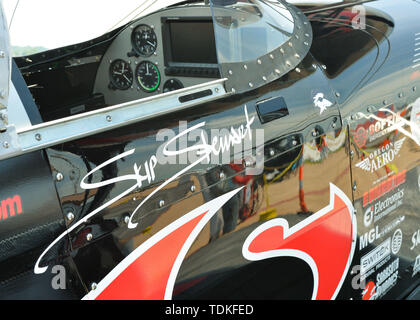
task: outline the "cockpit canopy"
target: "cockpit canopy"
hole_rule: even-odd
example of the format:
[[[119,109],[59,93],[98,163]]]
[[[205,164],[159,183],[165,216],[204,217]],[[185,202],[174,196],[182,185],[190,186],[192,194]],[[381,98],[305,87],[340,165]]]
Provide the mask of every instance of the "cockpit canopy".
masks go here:
[[[209,3],[211,8],[218,61],[222,77],[227,78],[226,86],[228,90],[235,92],[242,92],[256,88],[279,78],[296,67],[308,53],[312,40],[312,31],[308,21],[302,12],[295,7],[281,0],[210,0]]]

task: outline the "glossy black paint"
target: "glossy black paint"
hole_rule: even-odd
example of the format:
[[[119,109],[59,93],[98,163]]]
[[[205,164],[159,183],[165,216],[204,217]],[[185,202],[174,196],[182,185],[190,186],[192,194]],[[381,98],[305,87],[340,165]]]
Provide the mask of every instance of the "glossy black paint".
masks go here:
[[[134,164],[145,164],[165,140],[158,140],[159,129],[168,128],[178,133],[188,128],[181,121],[187,121],[189,127],[204,121],[206,130],[236,127],[245,122],[244,109],[245,104],[250,117],[255,117],[252,129],[264,129],[265,172],[247,181],[243,166],[198,165],[157,194],[138,212],[136,220],[139,224],[136,229],[128,229],[124,218],[131,214],[146,195],[186,165],[159,165],[154,182],[134,191],[117,203],[108,207],[69,234],[69,238],[48,254],[49,259],[64,263],[72,276],[72,294],[63,298],[82,298],[94,282],[98,282],[105,276],[137,246],[180,215],[240,185],[249,185],[249,195],[239,195],[227,204],[200,235],[196,245],[182,264],[174,289],[174,299],[310,299],[313,280],[309,267],[296,258],[278,258],[256,262],[246,261],[241,254],[241,247],[245,239],[263,220],[258,219],[271,207],[276,207],[278,216],[285,217],[292,226],[328,204],[328,182],[333,181],[354,201],[359,228],[363,233],[363,216],[366,209],[361,205],[363,194],[374,186],[366,183],[355,164],[361,159],[354,141],[354,131],[362,120],[352,117],[359,112],[369,115],[368,106],[380,107],[392,105],[400,112],[419,97],[420,79],[412,69],[408,38],[419,31],[414,29],[420,4],[406,0],[400,2],[380,1],[367,4],[382,13],[371,10],[366,30],[354,30],[348,20],[336,17],[336,10],[308,15],[313,28],[314,39],[310,52],[296,69],[278,80],[258,89],[195,107],[186,112],[178,112],[90,137],[71,142],[46,150],[51,171],[44,168],[40,180],[32,181],[35,175],[21,170],[34,162],[47,164],[41,153],[8,160],[4,172],[17,180],[12,184],[23,194],[29,194],[38,207],[34,212],[44,212],[46,220],[27,220],[22,228],[31,224],[58,223],[38,244],[8,253],[15,255],[0,263],[2,270],[10,269],[11,261],[27,261],[27,270],[50,241],[64,230],[64,217],[71,211],[76,219],[66,222],[69,226],[133,185],[126,181],[86,191],[80,187],[80,181],[98,165],[134,147],[135,154],[119,160],[88,176],[88,182],[93,183],[132,173]],[[406,156],[411,159],[400,166],[407,171],[406,190],[410,190],[400,210],[413,211],[403,226],[404,255],[400,256],[399,281],[384,297],[394,299],[405,298],[420,282],[419,276],[412,277],[415,254],[406,249],[411,245],[409,238],[419,222],[418,205],[418,146],[411,144]],[[261,122],[256,107],[273,98],[284,100],[289,113]],[[348,273],[338,299],[362,299],[363,288],[353,289],[354,274]],[[305,185],[306,203],[299,202],[290,194],[298,192],[298,167],[312,179]],[[376,247],[381,241],[373,242],[361,251],[359,236],[351,269],[359,264],[363,255]],[[314,95],[321,92],[334,104],[321,113],[313,102]],[[11,286],[8,291],[12,297],[27,297],[28,291]],[[318,158],[304,161],[303,150],[309,147]],[[338,142],[335,151],[324,146],[326,138]],[[28,271],[31,278],[46,284],[50,279],[44,280]],[[3,229],[12,236],[20,226]],[[64,180],[52,182],[57,173],[63,173]],[[347,7],[338,12],[345,16],[353,8]],[[24,257],[23,252],[34,249],[34,255]],[[33,184],[45,186],[33,193]],[[10,168],[21,168],[18,177]],[[374,141],[373,146],[378,148],[383,141]],[[41,192],[48,193],[48,202],[39,202],[47,196]],[[265,205],[268,193],[273,201]],[[403,211],[397,211],[390,217],[394,218]],[[92,240],[87,240],[87,234],[92,234]],[[222,171],[226,178],[219,178]]]

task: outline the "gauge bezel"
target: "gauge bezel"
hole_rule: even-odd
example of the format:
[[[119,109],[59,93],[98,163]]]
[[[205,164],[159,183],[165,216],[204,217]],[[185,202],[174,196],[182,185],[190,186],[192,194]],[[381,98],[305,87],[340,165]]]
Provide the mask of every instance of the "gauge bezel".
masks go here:
[[[110,65],[108,70],[111,84],[117,89],[120,90],[126,90],[131,89],[134,83],[134,75],[130,62],[119,58],[117,59],[115,59],[110,62]],[[117,63],[121,63],[119,62],[124,62],[128,66],[130,73],[131,78],[130,80],[130,84],[127,86],[123,86],[123,87],[116,83],[114,76],[115,76],[112,70],[113,66]]]
[[[142,60],[137,66],[135,72],[135,77],[136,81],[139,86],[144,92],[151,93],[156,91],[159,87],[162,81],[162,80],[159,68],[158,67],[155,63],[152,62],[147,60]],[[148,63],[152,65],[156,70],[158,75],[158,83],[153,88],[149,89],[145,88],[145,87],[139,79],[138,72],[139,68],[144,64],[145,64]]]
[[[133,30],[131,34],[131,42],[134,52],[138,54],[139,56],[144,57],[149,57],[153,55],[156,51],[158,46],[158,41],[156,33],[153,27],[149,25],[145,24],[138,24]],[[156,45],[153,52],[149,54],[145,54],[140,51],[140,49],[136,43],[135,38],[136,33],[138,33],[138,29],[142,28],[140,27],[146,27],[150,29],[153,32],[156,44]]]

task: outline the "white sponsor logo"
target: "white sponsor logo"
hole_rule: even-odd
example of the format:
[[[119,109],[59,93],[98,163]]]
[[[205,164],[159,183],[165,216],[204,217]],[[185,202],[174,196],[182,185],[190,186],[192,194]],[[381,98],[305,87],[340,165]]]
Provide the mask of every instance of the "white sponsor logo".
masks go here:
[[[383,296],[393,287],[394,287],[397,282],[398,278],[399,258],[397,258],[384,269],[384,270],[377,274],[376,279],[376,290],[374,299],[377,299]]]
[[[370,230],[359,237],[359,250],[361,250],[368,246],[370,244],[371,244],[376,240],[381,238],[387,234],[395,228],[402,222],[404,221],[405,217],[406,216],[400,216],[395,219],[388,224],[384,226],[381,230],[379,230],[379,226],[376,226]]]
[[[412,247],[411,245],[410,250],[414,250],[415,247],[420,244],[420,229],[418,230],[417,231],[413,233],[412,238]]]
[[[391,249],[393,254],[396,255],[399,251],[401,247],[402,243],[402,233],[401,229],[397,229],[394,233],[392,237],[392,245]]]
[[[381,261],[391,254],[391,239],[389,238],[379,245],[374,249],[365,255],[361,258],[361,264],[360,271],[361,275],[364,275],[368,271],[375,266]]]
[[[382,218],[386,216],[397,208],[403,203],[402,200],[404,196],[404,188],[396,192],[392,195],[388,197],[384,200],[379,201],[373,205],[367,208],[365,212],[363,221],[365,226],[368,227],[372,222],[376,222]]]
[[[356,166],[366,171],[372,172],[372,173],[392,162],[399,153],[406,138],[405,137],[398,140],[394,143],[390,143],[378,149],[374,152],[369,154],[369,157],[360,162],[356,164]]]
[[[333,105],[334,104],[325,98],[323,93],[317,93],[313,98],[314,105],[320,109],[320,114],[321,114],[329,107]]]

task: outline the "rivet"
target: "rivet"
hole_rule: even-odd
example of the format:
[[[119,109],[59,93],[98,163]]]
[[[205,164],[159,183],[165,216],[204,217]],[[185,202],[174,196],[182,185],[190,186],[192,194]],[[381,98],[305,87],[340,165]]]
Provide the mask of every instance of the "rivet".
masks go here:
[[[165,204],[165,201],[164,200],[160,200],[158,204],[161,209]]]
[[[384,105],[387,105],[388,103],[387,99],[386,101],[385,99],[383,102]]]
[[[86,236],[86,240],[89,241],[90,241],[94,238],[93,237],[92,233],[88,233]]]
[[[222,170],[219,174],[219,178],[222,179],[226,178],[225,177],[225,175],[223,171]]]
[[[316,70],[317,69],[317,65],[316,64],[312,64],[312,67]]]
[[[275,154],[275,153],[274,149],[270,149],[269,151],[269,155],[272,156],[276,155]]]
[[[195,192],[196,188],[195,185],[191,185],[190,190],[191,192]]]
[[[69,222],[73,221],[73,220],[75,217],[73,213],[74,212],[68,212],[66,216],[68,222],[69,220]]]
[[[354,155],[354,151],[352,149],[350,152],[350,156],[352,159]]]
[[[123,220],[125,224],[129,224],[128,223],[130,219],[131,218],[127,215],[126,215]]]
[[[289,68],[291,65],[292,64],[288,61],[286,61],[286,64]]]
[[[247,69],[247,65],[244,65],[243,67],[246,71]]]
[[[59,181],[63,180],[64,177],[62,173],[58,172],[56,175],[56,180]]]
[[[294,139],[293,141],[292,139],[292,145],[295,146],[296,146],[298,142],[296,142],[298,141]]]
[[[279,69],[275,69],[275,71],[278,75],[279,74],[281,73]]]
[[[111,122],[112,121],[112,117],[109,115],[107,116],[106,117],[106,121]]]
[[[285,54],[285,52],[283,48],[280,48],[280,52],[283,54]]]
[[[267,78],[264,76],[261,78],[265,81],[267,81]]]
[[[341,96],[339,92],[337,92],[335,93],[336,97],[340,97]]]
[[[41,139],[41,134],[37,133],[36,135],[35,133],[35,139],[38,141],[42,140]]]
[[[268,56],[272,59],[274,59],[274,56],[275,55],[271,54]]]
[[[228,71],[229,75],[232,75],[234,73],[232,72],[234,71],[230,70]]]
[[[3,142],[3,147],[7,149],[8,147],[9,149],[9,143],[6,141]]]
[[[219,88],[217,86],[215,89],[216,94],[217,93],[219,92]]]
[[[231,92],[234,93],[236,92],[235,88],[231,88]]]
[[[357,188],[357,184],[355,181],[353,184],[353,188],[352,188],[354,192]]]
[[[91,282],[90,288],[91,290],[95,290],[97,287],[97,283],[93,282],[92,284]]]
[[[4,51],[0,51],[0,58],[4,58],[5,56],[5,52]]]
[[[398,96],[400,98],[404,97],[403,96],[403,93],[399,93]]]
[[[300,55],[296,53],[295,56],[297,59],[300,59]]]
[[[261,63],[262,63],[260,59],[257,59],[257,63],[261,65]]]
[[[317,132],[315,129],[313,132],[312,130],[312,136],[315,137],[316,137],[318,133]]]
[[[336,123],[334,123],[336,122],[332,123],[332,128],[336,128]]]
[[[325,71],[327,68],[327,66],[326,65],[322,65],[322,67]]]
[[[308,42],[304,42],[304,45],[309,46],[309,43]]]
[[[413,93],[414,92],[418,89],[417,88],[415,85],[412,89]]]
[[[294,47],[293,46],[292,42],[288,42],[288,44],[290,47]]]
[[[253,83],[249,82],[249,87],[253,88],[251,87],[253,87]]]
[[[297,73],[301,73],[301,69],[300,68],[296,68],[295,70]]]

